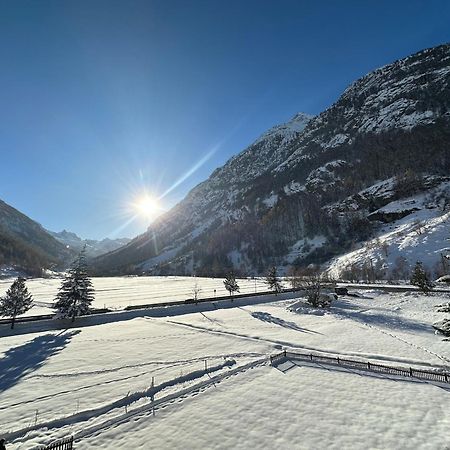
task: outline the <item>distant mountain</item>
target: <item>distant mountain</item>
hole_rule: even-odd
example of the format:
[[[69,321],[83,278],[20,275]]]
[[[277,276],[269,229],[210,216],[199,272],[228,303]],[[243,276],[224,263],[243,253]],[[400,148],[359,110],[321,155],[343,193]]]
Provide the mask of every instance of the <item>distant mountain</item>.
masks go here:
[[[391,179],[393,196],[398,200],[418,193],[431,192],[436,187],[430,179],[442,184],[450,171],[450,44],[430,48],[376,70],[352,84],[332,106],[316,117],[300,114],[287,123],[271,129],[196,187],[177,205],[153,223],[146,232],[119,249],[94,260],[98,273],[120,274],[148,272],[162,274],[182,274],[194,271],[198,274],[219,275],[232,268],[243,273],[264,273],[269,265],[273,264],[283,267],[328,261],[370,238],[385,224],[385,216],[375,212],[392,201],[375,194],[356,203],[348,200],[371,186]]]
[[[107,238],[100,240],[82,239],[74,233],[64,230],[60,232],[56,232],[48,231],[52,236],[67,247],[77,252],[81,251],[86,245],[86,254],[90,259],[115,250],[128,243],[132,239],[126,238],[111,239]]]
[[[0,200],[0,269],[12,270],[38,276],[42,274],[42,269],[62,269],[71,259],[74,254],[62,244],[55,239],[39,224],[6,203]]]

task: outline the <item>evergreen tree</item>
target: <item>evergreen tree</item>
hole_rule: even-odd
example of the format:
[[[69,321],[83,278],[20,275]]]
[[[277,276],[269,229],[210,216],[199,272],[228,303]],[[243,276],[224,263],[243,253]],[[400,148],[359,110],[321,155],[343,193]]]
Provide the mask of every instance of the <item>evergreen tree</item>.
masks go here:
[[[239,286],[236,280],[235,275],[233,272],[229,272],[231,273],[228,273],[224,281],[223,282],[226,289],[229,292],[230,296],[235,292],[239,292],[240,290]]]
[[[417,286],[421,291],[427,295],[433,288],[433,283],[430,281],[428,276],[423,267],[422,262],[417,261],[414,268],[411,277],[411,281],[410,279],[411,284]]]
[[[18,277],[13,283],[6,293],[4,297],[0,299],[0,316],[11,317],[11,329],[13,329],[17,315],[23,314],[29,310],[32,306],[32,297],[25,284],[25,278]]]
[[[280,281],[277,275],[277,270],[275,266],[274,266],[269,269],[269,270],[266,276],[266,282],[269,286],[269,289],[275,291],[273,292],[278,293],[282,291],[282,289]]]
[[[56,298],[55,309],[64,317],[71,318],[73,323],[76,316],[87,314],[90,306],[94,298],[94,290],[90,279],[87,273],[87,267],[84,248],[80,253],[63,281]]]

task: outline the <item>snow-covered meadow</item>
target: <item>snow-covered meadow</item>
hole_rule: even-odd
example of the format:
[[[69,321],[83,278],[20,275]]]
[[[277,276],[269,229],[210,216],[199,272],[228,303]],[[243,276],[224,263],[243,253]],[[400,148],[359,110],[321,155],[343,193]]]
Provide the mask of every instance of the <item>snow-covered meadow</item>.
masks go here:
[[[196,285],[199,289],[198,298],[211,298],[229,295],[224,287],[223,280],[218,278],[187,277],[175,276],[150,276],[148,277],[114,277],[92,278],[95,294],[95,299],[92,306],[98,308],[107,308],[115,310],[119,310],[131,305],[137,305],[161,303],[172,301],[182,301],[193,297],[193,290]],[[27,280],[26,284],[34,300],[34,306],[25,315],[33,315],[48,314],[54,312],[51,308],[61,283],[61,278],[53,278],[45,279],[35,278]],[[264,280],[259,278],[238,279],[241,293],[250,293],[267,291],[268,287]],[[0,280],[0,296],[4,295],[14,279]]]
[[[134,319],[87,326],[74,325],[72,329],[0,337],[0,430],[11,442],[8,448],[26,450],[70,434],[75,434],[77,449],[169,448],[174,449],[278,448],[282,449],[375,448],[391,449],[446,448],[450,423],[450,387],[415,380],[334,368],[321,364],[297,363],[288,371],[270,365],[268,357],[284,348],[414,367],[450,367],[449,342],[435,334],[431,324],[447,316],[433,307],[450,299],[444,294],[424,296],[414,292],[390,294],[374,290],[362,292],[359,297],[340,297],[329,311],[311,309],[299,298],[283,299],[273,296],[270,303],[250,304],[240,301],[193,306],[198,311],[188,314],[182,306],[163,318],[149,311]]]

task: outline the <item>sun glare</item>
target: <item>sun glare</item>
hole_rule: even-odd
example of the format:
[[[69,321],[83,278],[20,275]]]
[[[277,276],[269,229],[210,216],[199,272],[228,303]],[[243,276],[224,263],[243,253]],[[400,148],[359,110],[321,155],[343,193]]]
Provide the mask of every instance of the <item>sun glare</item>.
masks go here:
[[[136,211],[143,217],[147,219],[153,219],[161,212],[161,208],[158,203],[157,200],[147,195],[141,198],[136,202],[134,204]]]

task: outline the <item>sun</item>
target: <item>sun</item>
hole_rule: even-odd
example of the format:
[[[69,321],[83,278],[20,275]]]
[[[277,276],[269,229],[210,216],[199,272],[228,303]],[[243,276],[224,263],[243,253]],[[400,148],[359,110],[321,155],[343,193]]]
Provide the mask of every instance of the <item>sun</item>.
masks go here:
[[[138,214],[147,219],[152,219],[161,213],[161,208],[156,199],[148,195],[144,195],[136,201],[133,205]]]

